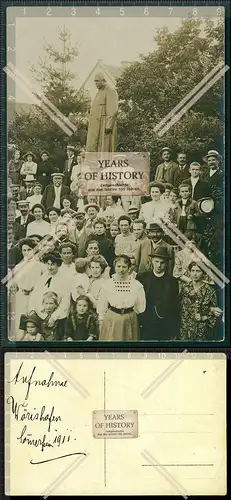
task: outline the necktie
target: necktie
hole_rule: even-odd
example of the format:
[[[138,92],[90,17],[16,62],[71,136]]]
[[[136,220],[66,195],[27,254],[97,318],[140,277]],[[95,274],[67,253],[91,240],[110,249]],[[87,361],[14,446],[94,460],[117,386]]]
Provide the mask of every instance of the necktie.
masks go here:
[[[51,283],[52,277],[49,277],[46,283],[45,284],[46,287],[46,284],[49,289]]]
[[[186,216],[185,205],[186,204],[182,204],[182,209],[181,216]]]

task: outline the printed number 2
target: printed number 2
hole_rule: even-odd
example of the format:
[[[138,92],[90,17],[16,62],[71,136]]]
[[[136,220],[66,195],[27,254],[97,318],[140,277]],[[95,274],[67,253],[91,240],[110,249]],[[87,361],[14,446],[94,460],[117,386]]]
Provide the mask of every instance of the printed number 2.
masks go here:
[[[14,45],[14,47],[12,47],[8,46],[7,50],[9,51],[13,51],[14,52],[16,50]]]
[[[51,7],[48,7],[47,10],[47,16],[50,16],[51,14]]]

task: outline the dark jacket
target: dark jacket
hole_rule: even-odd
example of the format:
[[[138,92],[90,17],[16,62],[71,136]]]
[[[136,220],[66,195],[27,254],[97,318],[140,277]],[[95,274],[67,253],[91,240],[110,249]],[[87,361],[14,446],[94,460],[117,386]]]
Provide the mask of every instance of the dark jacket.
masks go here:
[[[212,193],[211,192],[211,188],[207,182],[200,179],[199,179],[196,184],[194,190],[192,198],[196,201],[197,201],[203,198],[210,197]],[[184,181],[184,183],[190,186],[192,190],[192,188],[191,177]]]
[[[170,340],[179,338],[180,330],[180,316],[179,295],[178,280],[169,274],[165,274],[162,278],[157,278],[151,270],[144,273],[137,274],[136,278],[144,287],[146,299],[146,308],[145,312],[139,315],[140,322],[141,340],[159,340]]]
[[[20,216],[16,218],[15,223],[16,223],[15,226],[14,233],[15,241],[19,241],[21,239],[26,237],[27,228],[28,224],[34,221],[35,219],[33,215],[29,213],[26,223],[22,225],[20,224],[21,218]]]
[[[166,167],[164,163],[159,164],[157,167],[155,175],[155,181],[158,182],[169,183],[174,185],[174,180],[178,166],[176,163],[171,160],[170,161],[167,167]]]
[[[9,249],[8,250],[8,268],[11,269],[12,269],[21,261],[23,257],[21,252],[18,246],[13,246]]]
[[[71,177],[73,168],[73,166],[77,164],[77,159],[75,155],[74,155],[71,160],[70,165],[69,172],[68,169],[68,159],[66,159],[64,166],[63,172],[64,176],[63,181],[65,185],[70,186],[71,181]]]
[[[196,201],[191,199],[188,199],[185,206],[186,220],[187,218],[186,224],[186,228],[184,229],[188,231],[191,230],[196,230],[197,228],[198,219],[201,215],[199,211],[198,205]],[[182,211],[182,201],[183,200],[179,199],[176,204],[175,209],[176,222],[179,229],[180,222],[180,219]],[[188,218],[191,214],[192,218]]]
[[[138,258],[139,266],[140,266],[142,261],[142,271],[137,270],[139,271],[137,272],[142,272],[144,271],[144,267],[146,267],[145,271],[146,270],[150,269],[150,258],[149,256],[151,252],[152,248],[154,248],[150,239],[147,240],[149,241],[146,240],[144,245],[140,248],[139,249],[138,247],[136,261]],[[158,248],[161,247],[166,247],[169,255],[169,259],[167,267],[169,274],[172,274],[175,263],[175,257],[174,248],[169,244],[162,239],[158,244]]]
[[[51,205],[52,207],[55,200],[55,191],[54,186],[53,184],[49,184],[51,185],[45,187],[41,202],[41,203],[45,208],[46,211]],[[70,188],[67,186],[63,184],[62,185],[62,186],[60,194],[60,201],[62,197],[66,195],[69,195],[70,191]]]
[[[65,338],[71,337],[75,341],[82,341],[87,340],[89,336],[93,336],[93,340],[98,340],[99,334],[99,328],[97,316],[95,313],[86,313],[80,320],[75,312],[69,315],[67,319],[65,330]]]
[[[37,181],[42,185],[43,189],[48,185],[51,183],[51,174],[54,173],[58,173],[59,169],[53,166],[53,165],[49,159],[46,161],[40,161],[38,164],[36,176]]]
[[[98,241],[99,245],[99,252],[106,260],[109,266],[111,267],[115,258],[115,255],[114,246],[111,240],[104,235],[100,235],[91,234],[88,238],[86,244],[86,246],[89,241],[94,240]]]
[[[173,184],[177,189],[181,183],[190,177],[189,168],[189,167],[187,164],[182,171],[178,165],[178,167],[174,172],[173,180]]]

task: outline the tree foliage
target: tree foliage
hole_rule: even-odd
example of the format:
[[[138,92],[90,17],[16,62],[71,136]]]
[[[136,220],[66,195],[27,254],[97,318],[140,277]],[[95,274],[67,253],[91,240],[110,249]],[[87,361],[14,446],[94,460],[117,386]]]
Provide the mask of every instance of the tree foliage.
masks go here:
[[[159,153],[161,147],[168,145],[176,152],[183,149],[189,154],[190,160],[195,152],[200,157],[211,148],[221,149],[223,88],[220,80],[215,84],[183,115],[179,121],[175,124],[160,138],[153,129],[219,62],[224,60],[224,26],[222,22],[216,24],[207,18],[204,22],[200,20],[187,19],[182,21],[181,26],[171,34],[166,26],[159,29],[154,39],[157,45],[156,50],[146,56],[141,56],[139,61],[129,66],[117,81],[117,88],[120,99],[120,108],[118,132],[119,149],[129,151],[148,150],[151,154],[152,167],[156,167],[160,160]]]
[[[83,92],[78,92],[73,82],[76,75],[69,70],[69,65],[78,57],[78,48],[71,46],[71,37],[70,32],[64,27],[59,32],[59,39],[62,44],[62,50],[58,51],[55,47],[47,43],[44,44],[45,57],[38,60],[37,65],[31,65],[31,71],[35,79],[38,83],[42,93],[62,114],[70,119],[73,113],[75,121],[76,130],[70,138],[48,115],[40,106],[33,106],[29,112],[22,111],[14,114],[14,118],[10,124],[8,133],[10,142],[16,143],[20,150],[24,151],[31,149],[36,153],[45,148],[53,154],[57,158],[67,143],[74,144],[77,148],[81,148],[85,144],[86,138],[87,126],[86,113],[89,107],[89,100],[87,95]]]

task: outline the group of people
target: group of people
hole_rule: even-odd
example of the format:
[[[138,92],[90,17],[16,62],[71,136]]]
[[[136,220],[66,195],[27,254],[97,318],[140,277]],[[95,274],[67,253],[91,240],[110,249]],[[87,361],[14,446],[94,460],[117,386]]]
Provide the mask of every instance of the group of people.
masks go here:
[[[188,164],[186,153],[179,152],[175,162],[170,148],[166,147],[161,151],[162,160],[155,170],[151,172],[150,197],[116,196],[93,197],[81,195],[79,169],[82,153],[76,154],[75,147],[70,145],[66,149],[67,157],[62,169],[55,167],[47,151],[42,151],[38,161],[32,152],[27,152],[22,161],[20,151],[16,149],[8,164],[8,289],[9,335],[11,339],[26,341],[158,341],[198,341],[221,340],[223,336],[223,305],[219,286],[214,280],[203,239],[204,228],[209,224],[219,223],[224,201],[218,193],[223,193],[223,174],[220,167],[220,155],[216,150],[210,150],[201,163],[194,161]]]

